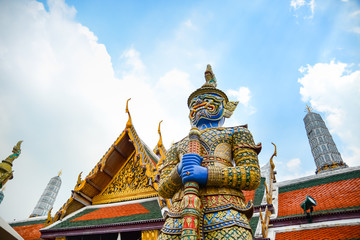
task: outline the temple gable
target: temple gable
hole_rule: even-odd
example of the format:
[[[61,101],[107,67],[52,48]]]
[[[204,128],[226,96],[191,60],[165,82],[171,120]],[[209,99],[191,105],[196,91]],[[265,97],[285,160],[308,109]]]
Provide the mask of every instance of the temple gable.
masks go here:
[[[95,196],[93,200],[94,204],[113,202],[116,201],[116,202],[141,198],[152,197],[157,195],[157,193],[151,185],[149,178],[145,175],[146,169],[140,165],[139,156],[135,151],[129,158],[123,166],[114,177],[112,180],[99,195]]]

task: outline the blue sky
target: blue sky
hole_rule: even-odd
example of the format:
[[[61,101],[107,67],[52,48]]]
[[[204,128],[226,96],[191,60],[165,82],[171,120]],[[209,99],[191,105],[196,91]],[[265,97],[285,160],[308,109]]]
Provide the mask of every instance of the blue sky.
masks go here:
[[[64,1],[0,0],[0,157],[5,160],[18,140],[24,140],[22,156],[14,163],[14,178],[6,185],[4,202],[0,205],[0,216],[6,220],[21,219],[29,216],[48,181],[62,169],[62,186],[53,213],[69,198],[80,171],[85,176],[99,160],[125,127],[127,116],[124,111],[127,98],[132,98],[129,104],[134,124],[141,138],[152,148],[157,142],[157,124],[163,119],[162,132],[166,147],[185,136],[189,130],[187,99],[190,93],[203,84],[206,64],[211,63],[218,82],[218,88],[228,93],[229,99],[241,101],[232,118],[227,120],[227,127],[248,123],[256,142],[262,142],[263,150],[259,156],[261,166],[266,164],[273,152],[272,141],[279,147],[276,163],[278,181],[314,174],[315,166],[306,135],[303,120],[306,104],[322,115],[345,161],[350,166],[360,165],[360,129],[358,123],[360,115],[360,5],[358,1],[318,0],[260,1],[145,1]]]

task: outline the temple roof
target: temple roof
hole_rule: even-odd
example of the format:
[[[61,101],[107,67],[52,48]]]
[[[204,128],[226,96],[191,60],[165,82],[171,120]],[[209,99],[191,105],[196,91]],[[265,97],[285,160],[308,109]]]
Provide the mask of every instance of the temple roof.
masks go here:
[[[356,209],[360,209],[360,169],[350,170],[345,169],[338,172],[340,174],[330,174],[324,177],[318,177],[318,175],[312,177],[305,181],[298,181],[292,184],[279,186],[278,207],[278,217],[292,216],[297,215],[303,215],[304,213],[300,205],[305,199],[306,195],[309,195],[316,200],[317,204],[314,208],[313,214],[336,212]]]
[[[9,224],[22,238],[26,240],[29,239],[41,239],[39,230],[45,226],[45,221],[46,223],[47,218],[46,216],[43,216],[39,217],[35,217],[27,219],[20,221],[13,222]]]
[[[312,239],[328,239],[326,240],[359,239],[360,237],[360,225],[355,225],[351,226],[340,226],[323,228],[317,229],[303,230],[288,232],[277,233],[276,235],[276,239],[278,240],[289,239],[295,240]]]
[[[123,223],[132,223],[137,221],[152,220],[163,219],[161,214],[159,205],[156,198],[151,198],[118,203],[107,204],[88,206],[83,208],[79,210],[68,216],[58,223],[56,223],[44,229],[44,230],[55,229],[66,229],[70,227],[76,227],[103,226],[108,224]]]
[[[129,115],[129,119],[124,130],[88,175],[82,181],[80,173],[78,180],[70,198],[55,215],[54,221],[61,219],[78,210],[86,206],[107,203],[118,202],[157,196],[157,185],[154,180],[157,170],[157,164],[159,160],[158,156],[153,152],[149,148],[139,137],[131,121],[130,114],[127,109]]]
[[[73,232],[86,230],[98,233],[105,233],[111,231],[111,229],[116,229],[116,231],[120,231],[125,228],[128,230],[137,228],[142,225],[152,225],[156,224],[157,228],[161,228],[164,221],[161,212],[157,199],[158,198],[153,198],[143,199],[117,203],[105,204],[89,206],[83,208],[69,215],[62,220],[55,223],[41,230],[42,234],[42,237],[49,237],[54,233],[58,235],[60,232],[64,236],[71,235]]]

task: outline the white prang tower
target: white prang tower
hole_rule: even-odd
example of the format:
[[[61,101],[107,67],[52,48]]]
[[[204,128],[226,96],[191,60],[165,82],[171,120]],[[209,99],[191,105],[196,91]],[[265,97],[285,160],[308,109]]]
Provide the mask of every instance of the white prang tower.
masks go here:
[[[343,161],[341,156],[337,148],[329,131],[320,115],[320,114],[312,112],[308,106],[307,107],[308,112],[304,118],[305,127],[311,148],[312,153],[317,168],[315,173],[316,174],[335,170],[348,167]]]
[[[52,178],[51,179],[47,185],[37,204],[34,209],[30,217],[44,216],[48,214],[49,210],[52,208],[56,198],[62,182],[60,177],[61,173],[61,170],[58,175]]]

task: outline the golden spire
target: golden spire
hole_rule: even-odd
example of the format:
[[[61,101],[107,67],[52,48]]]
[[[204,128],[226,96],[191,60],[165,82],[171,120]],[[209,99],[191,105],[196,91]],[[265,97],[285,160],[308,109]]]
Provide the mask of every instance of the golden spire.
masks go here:
[[[59,178],[62,173],[62,170],[60,170],[60,172],[58,174]]]
[[[212,70],[212,68],[210,64],[208,64],[206,69],[205,74],[204,72],[206,83],[201,87],[212,87],[216,88],[217,87],[217,83],[215,75]]]
[[[309,113],[312,112],[312,108],[310,107],[308,106],[310,105],[306,105],[306,108]]]
[[[130,98],[129,98],[126,103],[126,113],[128,113],[129,118],[126,125],[126,128],[130,128],[132,125],[131,117],[130,113],[128,109],[128,102],[132,99]]]

